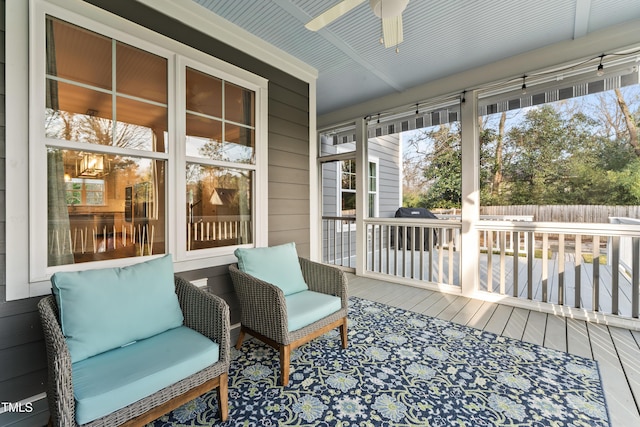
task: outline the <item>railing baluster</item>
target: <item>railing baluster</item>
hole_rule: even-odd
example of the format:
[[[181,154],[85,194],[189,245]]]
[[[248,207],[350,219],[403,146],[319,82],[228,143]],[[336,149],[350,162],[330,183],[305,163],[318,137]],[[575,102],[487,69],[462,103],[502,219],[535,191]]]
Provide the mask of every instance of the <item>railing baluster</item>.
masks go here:
[[[564,292],[565,270],[565,235],[561,233],[558,237],[558,304],[563,306],[564,302]]]
[[[398,275],[399,269],[399,257],[401,242],[399,241],[400,233],[400,227],[394,227],[395,242],[393,263],[394,265],[394,269],[393,267],[394,273],[392,274]]]
[[[500,290],[500,294],[505,296],[506,290],[506,231],[500,231]]]
[[[593,269],[593,305],[592,309],[596,312],[600,310],[599,297],[599,287],[600,265],[600,259],[599,236],[593,236],[593,246],[592,251],[593,261],[592,265]]]
[[[619,305],[619,275],[620,253],[620,236],[611,236],[611,252],[612,260],[611,258],[612,274],[612,314],[620,314]]]
[[[487,239],[485,242],[485,246],[487,247],[487,292],[493,292],[493,268],[492,264],[493,262],[492,258],[493,252],[493,239],[494,231],[489,231],[484,233]]]
[[[454,250],[455,246],[454,242],[455,238],[454,230],[450,230],[450,236],[448,252],[448,282],[450,285],[454,285],[453,263],[454,255]]]
[[[425,243],[426,245],[425,238],[425,228],[421,227],[420,230],[420,247],[419,245],[420,250],[419,255],[420,253],[419,260],[419,280],[424,280],[424,259]]]
[[[533,299],[533,263],[535,258],[534,245],[534,232],[528,232],[526,236],[527,238],[527,252],[528,250],[527,259],[527,291],[528,299],[531,300]]]
[[[549,248],[548,237],[548,233],[543,233],[542,250],[542,302],[549,302],[548,285],[548,254]]]
[[[438,275],[437,279],[439,283],[443,283],[443,260],[444,244],[442,244],[438,253]],[[446,236],[446,232],[444,228],[441,228],[441,235],[443,239],[443,243],[444,243],[444,239]]]
[[[384,225],[380,225],[379,228],[379,238],[378,259],[378,267],[379,267],[378,271],[381,272],[383,271],[383,259],[382,255],[384,242],[384,235],[383,231],[385,227]]]
[[[632,240],[632,284],[631,288],[632,298],[632,318],[639,318],[640,286],[640,237],[633,237]]]
[[[438,247],[440,243],[440,239],[437,233],[435,233],[435,237],[439,240],[435,241],[431,241],[431,246],[429,248],[429,269],[427,274],[429,277],[429,281],[433,283],[433,249]],[[430,232],[433,233],[437,229],[433,228],[429,228]],[[434,237],[432,233],[431,235],[432,239]]]
[[[512,237],[513,255],[513,297],[519,297],[518,284],[519,286],[519,276],[518,272],[519,268],[519,232],[515,231],[511,233]]]
[[[576,233],[575,240],[575,280],[574,284],[575,288],[575,296],[574,307],[579,308],[582,306],[581,301],[581,288],[582,254],[582,235]]]

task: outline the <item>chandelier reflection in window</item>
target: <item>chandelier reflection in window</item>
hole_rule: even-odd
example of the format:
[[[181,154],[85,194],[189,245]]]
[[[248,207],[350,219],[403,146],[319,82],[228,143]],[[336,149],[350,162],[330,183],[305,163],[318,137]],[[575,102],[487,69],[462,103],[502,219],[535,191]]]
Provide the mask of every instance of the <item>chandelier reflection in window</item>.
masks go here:
[[[76,162],[76,176],[81,177],[96,178],[104,176],[108,171],[109,163],[104,154],[86,153],[82,153],[80,157]]]

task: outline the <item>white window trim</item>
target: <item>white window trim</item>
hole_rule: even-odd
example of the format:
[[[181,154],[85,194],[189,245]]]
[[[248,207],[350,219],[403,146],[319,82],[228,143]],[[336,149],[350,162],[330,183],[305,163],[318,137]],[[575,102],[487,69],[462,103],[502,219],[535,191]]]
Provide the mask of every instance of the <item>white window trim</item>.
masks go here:
[[[217,76],[255,91],[256,121],[256,159],[253,193],[254,246],[267,245],[268,232],[267,143],[268,81],[263,78],[85,3],[72,0],[31,0],[27,2],[7,2],[5,13],[13,18],[6,23],[6,36],[13,41],[6,46],[6,103],[13,106],[7,110],[6,143],[7,176],[12,184],[6,186],[6,240],[8,244],[6,259],[6,301],[48,294],[50,290],[50,275],[57,270],[77,270],[134,264],[153,257],[140,257],[76,264],[70,266],[46,268],[46,216],[46,179],[46,154],[39,143],[29,144],[30,135],[43,135],[39,119],[44,115],[44,26],[33,23],[44,22],[44,14],[52,15],[154,53],[163,52],[169,60],[169,105],[176,107],[178,89],[174,87],[176,64],[187,59],[214,69]],[[172,254],[176,272],[227,264],[235,261],[232,251],[235,247],[201,250],[189,255],[180,249],[187,241],[180,236],[180,221],[186,221],[186,213],[176,207],[187,203],[184,189],[184,148],[184,136],[179,138],[179,126],[175,118],[181,116],[178,109],[175,114],[169,114],[169,154],[144,152],[142,157],[167,159],[167,213],[166,252]],[[39,40],[40,51],[29,41]],[[182,187],[176,178],[183,176]]]
[[[370,181],[369,172],[369,163],[376,163],[376,173],[377,171],[376,183],[377,187],[373,193],[370,188],[367,188],[367,202],[369,195],[375,193],[376,195],[374,210],[374,217],[379,216],[379,202],[380,198],[379,189],[380,161],[378,157],[371,156],[368,160],[368,164],[366,165],[367,185]],[[336,212],[340,215],[336,215],[341,217],[342,199],[342,194],[344,190],[342,188],[342,163],[349,160],[355,161],[355,159],[346,159],[338,161],[338,166],[336,171],[337,175],[336,184]],[[356,229],[355,217],[353,217],[354,222],[347,224],[343,224],[339,232],[348,232],[355,231]],[[356,194],[357,190],[354,190],[353,193]],[[358,173],[356,168],[356,175]],[[368,202],[367,204],[367,210],[368,208]]]
[[[376,188],[374,189],[368,188],[368,195],[372,194],[376,194],[374,209],[374,217],[379,217],[379,207],[380,193],[379,189],[380,185],[380,160],[378,157],[370,156],[368,160],[367,171],[367,182],[370,183],[369,168],[369,163],[374,163],[376,166]]]

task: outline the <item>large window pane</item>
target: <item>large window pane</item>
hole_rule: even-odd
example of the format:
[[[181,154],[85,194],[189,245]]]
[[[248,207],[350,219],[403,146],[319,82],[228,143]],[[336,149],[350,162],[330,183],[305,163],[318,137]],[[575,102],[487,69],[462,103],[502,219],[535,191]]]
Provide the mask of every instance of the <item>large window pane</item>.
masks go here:
[[[186,69],[186,107],[188,111],[200,113],[211,117],[222,118],[222,81],[216,78],[188,67]]]
[[[255,142],[255,130],[227,123],[225,125],[225,153],[231,161],[239,163],[253,163],[254,148]]]
[[[217,167],[194,164],[188,164],[186,172],[187,184],[186,192],[187,196],[187,249],[192,250],[244,244],[253,242],[252,219],[253,200],[252,193],[252,180],[253,172],[238,169]]]
[[[110,90],[112,85],[112,43],[110,39],[82,28],[51,17],[47,17],[47,49],[46,66],[48,75],[85,84],[96,87]]]
[[[105,145],[112,145],[112,96],[108,93],[47,79],[47,93],[44,129],[46,137]]]
[[[118,121],[116,125],[116,134],[114,145],[123,148],[127,148],[159,152],[167,152],[168,148],[165,142],[167,127],[167,116],[168,112],[166,107],[146,103],[122,97],[117,97],[117,113]]]
[[[139,158],[117,156],[86,152],[48,148],[48,265],[52,266],[110,259],[165,253],[164,231],[165,227],[165,176],[166,162]]]
[[[214,160],[247,164],[255,164],[255,130],[254,126],[255,118],[255,93],[251,91],[187,67],[186,72],[186,152],[187,156],[204,158]],[[224,110],[222,107],[224,97]]]
[[[321,156],[345,153],[348,152],[354,152],[356,147],[355,138],[355,125],[351,124],[344,127],[332,129],[322,133],[319,135],[320,139],[320,154]]]
[[[236,85],[225,82],[225,119],[231,121],[249,126],[254,126],[255,119],[254,104],[254,92],[243,88]]]
[[[117,42],[116,47],[116,88],[118,93],[125,94],[139,98],[165,104],[167,103],[167,59],[161,57],[125,44]]]
[[[49,17],[47,36],[47,63],[45,136],[53,138],[151,151],[167,152],[165,135],[168,129],[167,88],[167,59],[95,34],[73,25]],[[113,65],[116,65],[116,88],[111,86]],[[112,53],[112,46],[117,46],[115,63]],[[114,105],[115,93],[128,95],[118,96]]]
[[[186,114],[186,152],[187,156],[200,157],[216,160],[226,160],[224,154],[222,139],[222,122],[216,119],[212,119],[194,114]]]

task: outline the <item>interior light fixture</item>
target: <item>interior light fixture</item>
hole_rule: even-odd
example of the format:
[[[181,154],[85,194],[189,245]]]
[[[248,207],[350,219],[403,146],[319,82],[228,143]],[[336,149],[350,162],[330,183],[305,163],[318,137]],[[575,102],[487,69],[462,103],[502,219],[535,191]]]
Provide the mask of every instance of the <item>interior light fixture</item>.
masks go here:
[[[77,166],[77,176],[95,178],[103,175],[105,171],[105,160],[104,155],[91,153],[83,153],[81,157]]]
[[[416,103],[416,109],[415,114],[418,115],[419,115],[419,105],[420,104]]]
[[[466,91],[465,89],[462,93],[461,99],[461,103],[465,103],[466,101]]]
[[[604,68],[602,62],[603,59],[605,55],[603,54],[601,55],[600,56],[600,62],[597,68],[596,74],[599,78],[600,77],[604,75]]]
[[[523,95],[527,93],[526,78],[528,76],[524,75],[523,74],[522,80],[523,78],[523,81],[521,89]]]

